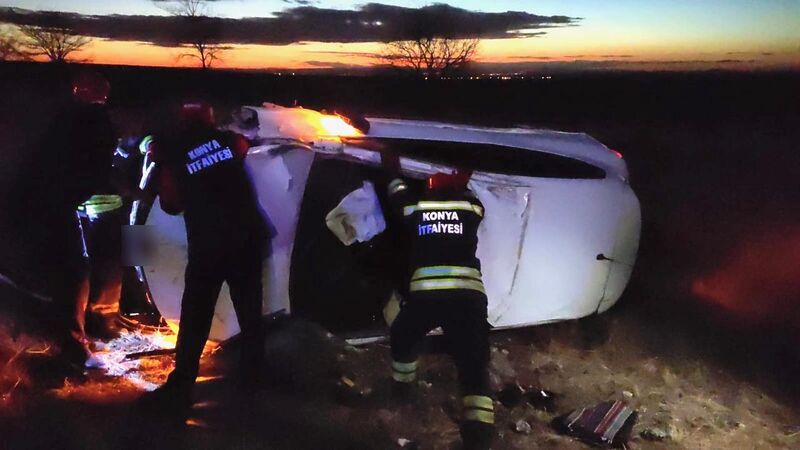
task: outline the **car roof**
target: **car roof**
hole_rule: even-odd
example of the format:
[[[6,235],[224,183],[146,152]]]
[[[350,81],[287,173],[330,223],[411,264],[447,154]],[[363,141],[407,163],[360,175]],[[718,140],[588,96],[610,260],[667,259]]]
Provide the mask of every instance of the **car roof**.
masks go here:
[[[368,117],[370,128],[366,136],[378,138],[393,138],[456,142],[482,144],[490,144],[525,149],[564,156],[586,162],[594,165],[623,178],[627,178],[627,168],[625,162],[606,146],[586,133],[565,132],[543,129],[519,128],[492,128],[440,122]]]

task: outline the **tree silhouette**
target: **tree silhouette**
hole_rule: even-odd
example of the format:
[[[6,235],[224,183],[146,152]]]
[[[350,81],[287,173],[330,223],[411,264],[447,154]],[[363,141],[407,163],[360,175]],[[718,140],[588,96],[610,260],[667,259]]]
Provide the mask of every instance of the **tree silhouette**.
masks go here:
[[[57,27],[41,27],[24,25],[19,27],[21,33],[23,37],[19,43],[19,47],[22,54],[32,57],[39,56],[45,56],[52,62],[63,63],[71,60],[70,55],[85,48],[92,41],[88,37],[71,34],[69,29]]]
[[[384,61],[393,66],[413,69],[416,74],[433,77],[444,76],[472,61],[477,52],[480,41],[479,39],[458,39],[446,37],[421,37],[415,39],[390,42],[384,45],[383,49],[379,56]]]
[[[170,1],[171,5],[165,6],[164,9],[174,16],[183,18],[185,26],[181,35],[176,37],[180,43],[180,47],[191,51],[179,55],[178,59],[190,58],[197,59],[203,69],[209,69],[217,61],[222,60],[221,54],[232,47],[220,45],[218,38],[219,32],[207,15],[208,9],[206,0],[178,0]]]

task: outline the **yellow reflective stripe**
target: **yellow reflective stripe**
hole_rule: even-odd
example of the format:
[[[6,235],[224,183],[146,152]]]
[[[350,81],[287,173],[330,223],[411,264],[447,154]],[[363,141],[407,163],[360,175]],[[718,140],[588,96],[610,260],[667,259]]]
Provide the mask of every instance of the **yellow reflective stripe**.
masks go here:
[[[464,411],[464,420],[469,421],[477,421],[489,424],[494,424],[494,413],[492,412],[481,410],[469,409]]]
[[[469,407],[479,408],[490,411],[494,409],[493,406],[493,402],[491,398],[486,396],[471,395],[463,397],[463,404],[465,408],[471,408]]]
[[[110,202],[121,201],[121,196],[114,194],[97,194],[92,196],[83,204],[101,203]]]
[[[474,212],[480,216],[483,216],[483,208],[479,206],[466,201],[447,201],[443,202],[425,201],[419,201],[416,205],[406,206],[404,209],[404,215],[407,216],[412,214],[417,211],[438,210],[461,210]]]
[[[93,195],[92,197],[81,205],[88,214],[94,215],[114,210],[123,206],[122,198],[118,195]]]
[[[445,279],[435,279],[412,281],[410,284],[410,291],[414,292],[417,291],[441,290],[456,289],[467,289],[474,290],[485,293],[483,284],[479,281],[469,279],[447,278]]]
[[[474,278],[479,280],[481,279],[481,275],[480,271],[474,268],[462,266],[429,266],[417,269],[412,276],[412,280],[435,277],[450,276],[460,276]]]
[[[410,383],[415,381],[416,377],[416,371],[409,373],[402,373],[394,371],[393,370],[392,377],[395,381],[403,383]]]
[[[407,190],[407,186],[403,180],[399,179],[396,179],[389,183],[388,190],[389,195],[392,195],[403,190]]]
[[[392,365],[393,370],[404,373],[409,373],[415,371],[417,368],[417,361],[410,362],[406,363],[394,361],[393,360]]]

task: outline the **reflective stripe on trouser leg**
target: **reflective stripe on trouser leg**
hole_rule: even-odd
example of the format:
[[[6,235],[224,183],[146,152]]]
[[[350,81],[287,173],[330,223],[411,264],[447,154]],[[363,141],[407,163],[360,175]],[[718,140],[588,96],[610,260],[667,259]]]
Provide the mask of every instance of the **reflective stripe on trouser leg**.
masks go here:
[[[416,380],[417,361],[409,362],[405,363],[396,361],[392,361],[392,376],[395,381],[403,383],[410,383]]]
[[[463,396],[464,419],[466,421],[476,421],[489,424],[494,424],[494,408],[493,401],[489,396],[469,395],[464,397]]]

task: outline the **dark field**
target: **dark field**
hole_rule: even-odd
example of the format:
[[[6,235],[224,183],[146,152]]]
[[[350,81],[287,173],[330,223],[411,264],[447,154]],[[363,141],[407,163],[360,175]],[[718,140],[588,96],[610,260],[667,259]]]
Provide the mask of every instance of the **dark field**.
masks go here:
[[[506,127],[524,126],[586,132],[624,154],[643,213],[643,231],[639,257],[631,283],[621,301],[602,319],[584,323],[575,342],[568,338],[576,329],[570,323],[521,332],[513,336],[495,335],[495,345],[515,346],[550,335],[549,345],[536,347],[544,359],[558,359],[587,346],[610,357],[631,346],[643,356],[671,361],[701,361],[705,371],[724,374],[725,383],[715,384],[717,377],[700,383],[710,397],[736,380],[765,392],[779,405],[792,407],[800,401],[800,262],[800,79],[798,73],[631,73],[564,76],[548,80],[482,81],[428,81],[398,78],[291,77],[249,73],[102,67],[112,84],[111,106],[122,129],[158,121],[157,109],[187,97],[203,96],[227,106],[268,102],[384,117],[419,118]],[[48,112],[56,100],[49,66],[35,65],[0,65],[0,121],[0,187],[4,193],[24,152],[22,142],[34,142],[36,130],[46,125]],[[33,281],[30,271],[16,263],[15,247],[4,231],[0,249],[0,271]],[[14,218],[13,211],[0,211],[0,231]],[[730,440],[711,440],[709,448],[729,446]],[[674,448],[698,448],[698,441],[688,440]],[[666,376],[657,382],[668,385],[675,380]],[[553,448],[567,445],[556,441]],[[22,120],[24,127],[11,125]]]

